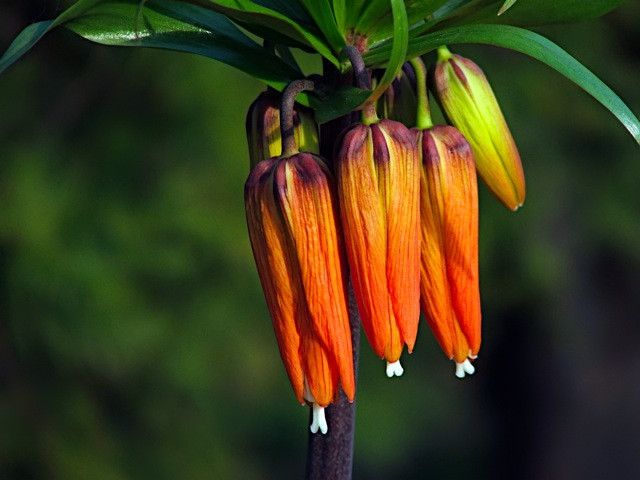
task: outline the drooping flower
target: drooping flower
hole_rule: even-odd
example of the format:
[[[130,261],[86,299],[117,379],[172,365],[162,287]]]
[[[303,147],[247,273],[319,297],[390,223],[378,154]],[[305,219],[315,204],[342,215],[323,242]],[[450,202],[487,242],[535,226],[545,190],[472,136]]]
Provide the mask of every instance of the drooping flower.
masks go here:
[[[259,161],[282,155],[282,144],[280,128],[280,106],[282,95],[278,92],[269,90],[261,93],[251,105],[248,111],[245,124],[250,157],[250,167],[255,166]],[[313,153],[319,153],[319,144],[318,129],[311,110],[301,105],[296,103],[293,113],[294,131],[295,140],[300,150]]]
[[[426,130],[412,129],[418,143],[421,162],[421,227],[422,235],[421,258],[421,308],[434,334],[447,356],[456,362],[456,375],[461,378],[475,371],[470,361],[477,356],[481,340],[481,320],[478,267],[478,206],[476,173],[471,146],[459,131],[449,126],[435,126]]]
[[[298,401],[311,403],[313,410],[312,433],[328,431],[323,409],[337,397],[339,383],[349,399],[353,401],[355,390],[351,337],[346,298],[346,262],[340,237],[337,230],[337,202],[333,177],[322,158],[309,153],[298,153],[288,157],[263,160],[254,167],[245,185],[245,197],[248,228],[255,259],[283,361]]]
[[[419,315],[419,164],[415,140],[407,128],[400,123],[384,119],[379,121],[373,112],[373,118],[365,119],[365,123],[354,125],[345,132],[334,159],[337,179],[342,224],[354,291],[363,326],[370,344],[379,357],[387,360],[387,376],[401,375],[403,371],[399,360],[405,344],[412,351],[416,339]]]
[[[517,148],[489,82],[480,68],[472,61],[458,55],[451,54],[446,47],[440,47],[434,77],[437,95],[447,117],[468,141],[472,148],[478,174],[496,197],[511,210],[515,210],[523,204],[525,197],[525,179],[520,157]]]

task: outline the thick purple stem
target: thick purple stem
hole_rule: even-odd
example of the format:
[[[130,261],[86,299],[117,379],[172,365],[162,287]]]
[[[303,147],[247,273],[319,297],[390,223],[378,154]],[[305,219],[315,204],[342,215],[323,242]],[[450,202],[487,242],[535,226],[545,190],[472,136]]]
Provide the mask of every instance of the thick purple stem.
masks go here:
[[[329,429],[326,435],[309,433],[306,472],[305,479],[310,480],[347,480],[352,478],[356,402],[350,403],[341,389],[338,401],[326,408],[326,416]],[[342,131],[353,123],[355,116],[351,114],[321,125],[321,155],[328,160],[332,160],[336,144]],[[351,328],[354,369],[357,385],[359,351],[360,319],[351,283],[349,281],[348,294],[350,327]],[[329,62],[324,63],[324,80],[328,83],[352,84],[353,80],[351,76],[343,77]]]

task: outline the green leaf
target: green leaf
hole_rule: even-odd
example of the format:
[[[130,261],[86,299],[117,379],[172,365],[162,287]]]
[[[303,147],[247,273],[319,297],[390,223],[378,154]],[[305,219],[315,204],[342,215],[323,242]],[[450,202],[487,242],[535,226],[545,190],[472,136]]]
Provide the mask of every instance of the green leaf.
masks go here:
[[[392,37],[393,41],[387,67],[379,83],[370,98],[373,102],[378,99],[392,82],[402,67],[406,56],[408,41],[408,20],[406,14],[405,5],[403,0],[391,0],[394,32]]]
[[[343,32],[347,33],[349,30],[354,29],[362,15],[363,11],[369,0],[333,0],[333,7],[337,23],[339,27]]]
[[[509,9],[516,3],[516,0],[506,0],[500,9],[497,14],[499,16],[503,14]]]
[[[120,46],[139,46],[168,49],[202,55],[228,64],[253,76],[278,89],[282,89],[289,82],[302,76],[299,71],[271,52],[252,41],[225,17],[219,13],[190,4],[168,0],[154,0],[145,4],[138,19],[138,0],[112,0],[102,2],[84,15],[69,22],[65,26],[84,38],[100,44]]]
[[[443,7],[448,2],[445,0],[415,0],[410,2],[405,2],[405,5],[409,26],[414,28],[419,25],[432,21],[434,13]],[[393,34],[393,26],[392,17],[390,14],[383,18],[373,27],[366,33],[368,37],[368,46],[374,47],[392,38]]]
[[[640,145],[640,122],[623,101],[605,84],[584,66],[556,44],[538,34],[521,28],[504,25],[469,25],[451,28],[410,40],[407,52],[407,58],[412,58],[429,52],[441,45],[465,43],[476,43],[493,45],[506,48],[526,54],[546,64],[559,72],[591,95],[617,117]],[[383,63],[389,56],[389,47],[382,47],[376,51],[372,51],[364,56],[365,63],[371,66]]]
[[[410,24],[409,37],[415,37],[429,30],[435,25],[451,15],[469,5],[474,0],[448,0],[436,9],[428,16],[422,20]]]
[[[80,0],[67,9],[54,20],[38,22],[28,26],[17,36],[7,50],[0,59],[0,73],[1,73],[28,51],[51,29],[65,22],[83,14],[102,0]]]
[[[279,13],[299,24],[308,27],[314,27],[314,19],[309,14],[302,4],[300,0],[253,0],[251,2],[267,8]],[[208,2],[212,1],[217,4],[217,0],[199,0],[204,2]]]
[[[288,47],[282,45],[276,44],[275,47],[275,51],[281,59],[294,68],[299,72],[302,72],[295,58]]]
[[[372,93],[372,90],[366,90],[350,86],[340,86],[330,96],[320,101],[311,99],[311,106],[315,108],[315,118],[317,123],[324,123],[352,112],[365,103]]]
[[[513,0],[494,0],[494,1],[478,3],[476,8],[470,9],[456,19],[452,20],[451,24],[490,23],[500,23],[521,26],[536,26],[548,24],[577,22],[599,17],[623,4],[626,0],[535,0],[519,1],[498,16],[501,4],[508,6]]]
[[[346,0],[332,0],[332,8],[337,27],[340,33],[344,36],[347,32],[346,23],[347,7]]]
[[[339,31],[329,0],[301,0],[301,1],[315,21],[335,52],[339,52],[346,44],[343,34]]]
[[[29,50],[51,27],[53,20],[49,20],[32,24],[25,28],[14,40],[0,59],[0,74]]]
[[[389,0],[369,0],[364,7],[355,27],[355,29],[358,33],[370,36],[374,30],[375,26],[377,25],[386,18],[389,25],[392,25],[392,20],[390,4]]]
[[[302,25],[285,15],[274,10],[248,0],[200,0],[200,4],[220,12],[267,39],[273,39],[279,43],[284,43],[281,37],[285,36],[297,42],[312,48],[335,65],[340,66],[337,58],[325,40],[321,32],[313,25]],[[251,29],[257,27],[256,31]]]

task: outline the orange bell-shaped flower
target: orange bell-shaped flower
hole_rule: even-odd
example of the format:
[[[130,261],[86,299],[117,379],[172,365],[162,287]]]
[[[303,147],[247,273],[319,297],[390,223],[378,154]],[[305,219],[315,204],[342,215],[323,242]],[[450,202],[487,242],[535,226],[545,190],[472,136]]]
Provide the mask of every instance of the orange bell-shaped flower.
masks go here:
[[[346,131],[334,160],[338,185],[342,225],[355,296],[365,332],[373,349],[378,356],[387,360],[387,376],[401,375],[403,371],[399,361],[404,345],[411,351],[415,342],[419,320],[419,181],[420,177],[416,143],[409,130],[398,122],[384,119],[379,121],[373,112],[371,121],[355,125]]]
[[[477,356],[481,340],[481,320],[478,263],[478,201],[476,173],[471,147],[459,131],[449,126],[435,126],[426,130],[412,129],[418,142],[422,167],[421,174],[421,227],[422,235],[421,258],[421,308],[435,336],[446,354],[456,362],[456,375],[461,378],[474,372],[474,367],[469,360]]]
[[[309,153],[297,153],[288,157],[263,160],[254,167],[245,185],[245,198],[248,228],[255,259],[283,361],[296,396],[301,403],[309,402],[313,408],[312,432],[328,431],[323,408],[337,398],[339,383],[351,402],[355,394],[355,387],[351,338],[346,297],[346,262],[340,237],[337,230],[337,199],[332,175],[321,158]]]

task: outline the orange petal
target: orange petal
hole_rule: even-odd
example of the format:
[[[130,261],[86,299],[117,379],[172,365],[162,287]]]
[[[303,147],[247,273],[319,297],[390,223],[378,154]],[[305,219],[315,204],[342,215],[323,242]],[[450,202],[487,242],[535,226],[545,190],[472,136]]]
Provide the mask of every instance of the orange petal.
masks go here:
[[[294,391],[299,402],[304,404],[304,376],[299,355],[300,345],[300,338],[296,324],[296,318],[299,307],[295,304],[298,294],[292,281],[294,268],[287,255],[289,248],[286,230],[273,198],[273,169],[277,159],[269,159],[258,163],[252,171],[245,185],[245,199],[248,229],[255,260],[276,336],[281,356]]]
[[[420,317],[420,220],[419,216],[420,168],[417,146],[409,130],[395,122],[383,120],[378,124],[371,126],[375,156],[376,146],[380,141],[380,150],[384,150],[378,132],[384,136],[385,145],[388,149],[389,162],[379,162],[379,171],[386,170],[387,174],[378,176],[385,182],[379,182],[381,198],[385,199],[387,235],[387,280],[394,316],[400,335],[400,346],[387,359],[392,362],[399,359],[403,344],[406,343],[410,352],[414,347]]]
[[[387,254],[385,216],[378,193],[378,176],[373,157],[373,149],[370,127],[358,124],[345,134],[338,154],[336,168],[341,216],[346,248],[354,291],[362,323],[368,339],[375,353],[380,357],[384,357],[390,329],[389,324],[390,308],[386,275],[386,258]]]

